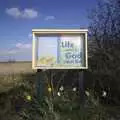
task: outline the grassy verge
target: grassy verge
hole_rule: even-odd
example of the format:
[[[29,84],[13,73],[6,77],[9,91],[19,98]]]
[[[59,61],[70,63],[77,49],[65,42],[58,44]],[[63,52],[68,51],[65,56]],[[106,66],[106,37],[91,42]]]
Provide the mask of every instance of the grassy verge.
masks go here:
[[[12,74],[8,76],[5,78],[7,76],[2,76],[1,79],[3,80],[5,79],[9,81],[10,79],[14,81],[9,84],[9,86],[13,86],[9,89],[8,89],[0,94],[0,120],[51,120],[119,120],[119,107],[114,107],[102,105],[99,101],[99,99],[94,97],[94,95],[90,91],[86,93],[84,105],[80,103],[80,99],[78,90],[66,88],[67,89],[61,89],[55,90],[54,88],[54,94],[53,96],[52,91],[49,90],[47,96],[44,96],[43,99],[37,100],[35,94],[35,74],[33,73],[30,73],[26,74]]]

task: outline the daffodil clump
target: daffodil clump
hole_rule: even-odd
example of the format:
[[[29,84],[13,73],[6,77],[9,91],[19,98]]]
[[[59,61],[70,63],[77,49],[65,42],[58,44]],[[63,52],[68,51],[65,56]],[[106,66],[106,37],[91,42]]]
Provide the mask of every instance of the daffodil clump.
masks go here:
[[[33,98],[29,95],[27,95],[26,98],[26,100],[31,101],[32,99]]]
[[[52,92],[52,88],[50,87],[48,87],[48,92],[51,93]]]
[[[25,92],[24,91],[24,96],[27,101],[31,101],[32,99],[32,97],[29,93]]]

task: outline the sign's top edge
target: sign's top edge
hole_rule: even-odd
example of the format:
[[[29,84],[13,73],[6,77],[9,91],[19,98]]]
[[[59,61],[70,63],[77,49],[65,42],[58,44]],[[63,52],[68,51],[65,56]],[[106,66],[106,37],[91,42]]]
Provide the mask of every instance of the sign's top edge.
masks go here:
[[[32,32],[88,32],[88,29],[32,29]]]

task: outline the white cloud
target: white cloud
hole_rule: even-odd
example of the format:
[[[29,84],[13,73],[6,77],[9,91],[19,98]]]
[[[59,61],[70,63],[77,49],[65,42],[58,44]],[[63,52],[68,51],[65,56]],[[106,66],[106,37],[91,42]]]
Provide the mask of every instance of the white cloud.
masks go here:
[[[17,8],[12,8],[8,9],[7,7],[6,12],[7,14],[11,16],[16,17],[16,18],[21,16],[21,11]]]
[[[50,20],[54,20],[55,18],[55,16],[46,16],[45,19],[46,21]]]
[[[29,39],[32,39],[32,33],[29,33],[28,36]]]
[[[31,48],[32,45],[30,43],[26,44],[21,43],[17,43],[16,46],[16,48],[23,49],[27,49]]]
[[[8,51],[8,54],[16,54],[18,52],[15,50],[12,50]]]
[[[1,57],[5,56],[14,55],[19,52],[16,50],[18,49],[11,49],[9,50],[0,50],[0,55]]]
[[[0,50],[0,56],[4,56],[13,55],[17,55],[27,53],[31,53],[32,49],[32,44],[30,43],[22,44],[24,43],[19,43],[15,44],[13,48],[6,50]]]
[[[32,19],[38,17],[38,11],[34,10],[35,9],[26,8],[23,10],[18,9],[20,8],[7,8],[6,11],[7,14],[13,17],[18,18],[25,18]]]
[[[32,9],[24,9],[22,16],[24,18],[32,18],[30,19],[38,17],[38,12],[36,10]]]

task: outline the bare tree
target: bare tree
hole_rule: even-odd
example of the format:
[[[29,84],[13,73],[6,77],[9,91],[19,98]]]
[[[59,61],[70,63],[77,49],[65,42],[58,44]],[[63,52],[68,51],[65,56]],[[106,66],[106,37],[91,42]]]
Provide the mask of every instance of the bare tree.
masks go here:
[[[98,4],[95,9],[93,9],[89,17],[91,21],[91,23],[89,27],[90,28],[90,32],[92,39],[96,41],[98,47],[101,48],[109,47],[114,45],[115,44],[119,44],[120,42],[120,0],[105,0],[103,1],[99,1]]]

